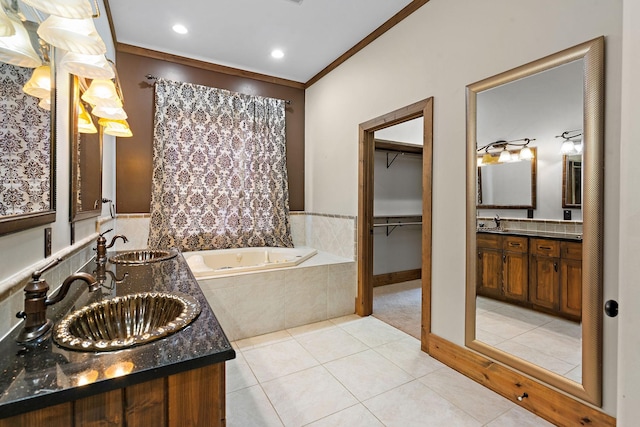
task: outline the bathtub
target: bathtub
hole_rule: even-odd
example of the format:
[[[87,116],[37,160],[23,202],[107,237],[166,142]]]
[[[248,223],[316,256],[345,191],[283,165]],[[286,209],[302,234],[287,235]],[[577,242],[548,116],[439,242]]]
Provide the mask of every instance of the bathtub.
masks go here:
[[[184,252],[183,255],[196,279],[202,279],[226,276],[249,272],[289,267],[293,267],[307,260],[316,254],[318,250],[311,248],[252,247],[254,248],[243,248]]]

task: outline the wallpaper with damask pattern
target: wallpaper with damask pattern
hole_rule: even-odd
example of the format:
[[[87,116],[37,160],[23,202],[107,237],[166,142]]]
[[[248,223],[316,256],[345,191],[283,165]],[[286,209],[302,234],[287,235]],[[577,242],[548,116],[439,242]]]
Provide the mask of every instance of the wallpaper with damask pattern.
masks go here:
[[[38,106],[39,99],[23,93],[22,89],[34,70],[0,63],[0,216],[16,215],[50,210],[50,171],[51,165],[50,142],[50,112]]]

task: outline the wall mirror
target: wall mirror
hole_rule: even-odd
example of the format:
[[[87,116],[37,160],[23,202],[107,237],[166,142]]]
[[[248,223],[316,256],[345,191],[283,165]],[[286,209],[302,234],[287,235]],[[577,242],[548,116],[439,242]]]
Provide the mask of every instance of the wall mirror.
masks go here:
[[[603,177],[604,37],[590,41],[467,86],[467,256],[466,271],[467,291],[465,343],[470,348],[510,367],[595,405],[601,405],[602,315]],[[583,232],[579,240],[565,242],[559,238],[556,252],[543,259],[536,251],[556,250],[536,239],[548,237],[534,232],[521,237],[510,233],[477,233],[478,162],[477,147],[495,139],[535,138],[538,157],[538,204],[547,197],[560,211],[561,175],[562,165],[569,162],[560,155],[560,142],[556,137],[571,127],[583,129],[583,150],[580,163],[581,185],[572,190],[581,200]],[[581,307],[572,314],[573,321],[558,315],[552,310],[536,310],[536,299],[542,295],[571,304],[570,299]],[[557,100],[540,96],[551,96],[567,84],[580,88],[580,101],[574,113],[571,100],[557,104]],[[483,275],[496,277],[499,298],[487,298],[487,292],[480,296],[478,292]],[[499,271],[487,272],[488,258],[481,247],[488,241],[502,242],[488,250],[496,261]],[[509,98],[525,107],[517,110],[490,113],[484,108],[493,104],[509,109]],[[572,110],[559,123],[547,122],[543,115],[549,111],[559,120],[560,110]],[[528,306],[512,302],[506,297],[516,292],[533,302]],[[542,174],[554,176],[555,184],[548,187],[542,184]],[[520,289],[508,288],[512,276],[518,276]],[[572,283],[573,289],[563,294],[562,282]],[[550,167],[551,157],[545,157],[544,151],[553,152],[555,166]],[[579,115],[579,123],[573,123],[571,114]],[[578,182],[578,165],[574,164],[574,176]],[[530,87],[536,87],[534,98],[530,98]],[[508,100],[495,94],[508,93]],[[578,81],[567,83],[567,78]],[[564,354],[560,348],[568,348]]]
[[[96,126],[94,120],[88,112],[90,108],[80,97],[81,92],[87,88],[86,81],[71,74],[71,92],[70,97],[73,101],[70,105],[71,128],[71,151],[71,195],[70,199],[71,207],[71,222],[93,217],[99,216],[102,209],[102,126]]]
[[[581,208],[582,192],[582,154],[574,154],[572,155],[563,155],[563,167],[562,198],[562,208]]]
[[[6,62],[0,62],[0,136],[0,235],[24,230],[55,221],[55,107],[55,86],[55,73],[53,64],[52,49],[40,44],[35,31],[37,24],[28,20],[22,24],[29,38],[26,43],[31,45],[42,66],[32,63],[33,67],[16,66],[16,60],[10,55],[1,55]],[[35,73],[44,78],[45,86],[34,96],[25,93],[23,89]]]
[[[499,154],[488,154],[491,160],[487,161],[486,153],[478,157],[477,180],[477,207],[484,209],[530,209],[536,207],[536,186],[537,180],[536,176],[537,156],[535,146],[530,151],[533,158],[506,162],[499,162]]]

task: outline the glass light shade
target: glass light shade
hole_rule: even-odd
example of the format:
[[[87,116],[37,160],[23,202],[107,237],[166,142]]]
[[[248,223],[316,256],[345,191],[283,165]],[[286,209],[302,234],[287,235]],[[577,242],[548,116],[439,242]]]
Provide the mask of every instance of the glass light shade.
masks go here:
[[[88,89],[82,94],[81,99],[93,105],[115,108],[116,107],[122,107],[122,102],[117,94],[115,86],[112,80],[104,79],[94,79],[91,83]]]
[[[483,161],[483,157],[479,156],[477,158],[477,166],[479,167],[484,166]]]
[[[78,132],[83,133],[97,133],[97,128],[96,128],[90,115],[85,108],[83,104],[80,101],[78,104],[78,111],[77,124]]]
[[[482,161],[483,165],[487,165],[492,164],[496,162],[496,158],[489,153],[485,153],[483,156]]]
[[[3,8],[0,5],[0,37],[7,37],[15,35],[15,29],[11,20],[7,15]]]
[[[50,15],[55,15],[66,18],[75,19],[91,18],[93,14],[93,10],[88,0],[58,0],[54,1],[48,0],[22,0],[22,2]]]
[[[47,65],[42,65],[34,70],[31,77],[23,87],[23,91],[29,95],[40,98],[50,98],[51,94],[51,68]]]
[[[104,133],[110,135],[121,137],[132,137],[132,132],[126,120],[113,120],[101,118],[99,120],[99,124],[104,127]]]
[[[126,111],[121,107],[113,107],[95,106],[92,110],[92,114],[98,117],[103,118],[115,120],[124,120],[128,117]]]
[[[567,139],[565,139],[562,144],[560,150],[562,155],[563,154],[574,154],[576,153],[576,149],[574,144],[571,140]]]
[[[4,62],[16,66],[31,68],[35,68],[42,65],[42,61],[32,46],[29,35],[25,27],[20,21],[7,16],[12,25],[14,32],[13,36],[0,37],[0,62]]]
[[[520,150],[519,157],[520,160],[530,160],[534,158],[533,153],[531,149],[529,147],[525,146]]]
[[[581,154],[583,152],[584,142],[585,141],[580,141],[580,143],[578,144],[574,144],[575,149],[577,154]]]
[[[91,55],[104,55],[106,52],[106,46],[104,42],[98,34],[92,19],[70,19],[61,17],[54,15],[50,15],[45,21],[41,23],[37,31],[38,35],[46,42],[56,47],[72,52]]]
[[[38,104],[39,107],[45,110],[50,111],[51,109],[51,97],[44,97],[46,98],[41,98]]]
[[[512,157],[510,152],[508,150],[504,149],[501,153],[498,160],[499,163],[504,163],[512,161]]]
[[[89,55],[72,52],[66,52],[60,60],[60,69],[65,72],[89,79],[111,79],[115,77],[115,74],[113,69],[106,59],[104,55]]]

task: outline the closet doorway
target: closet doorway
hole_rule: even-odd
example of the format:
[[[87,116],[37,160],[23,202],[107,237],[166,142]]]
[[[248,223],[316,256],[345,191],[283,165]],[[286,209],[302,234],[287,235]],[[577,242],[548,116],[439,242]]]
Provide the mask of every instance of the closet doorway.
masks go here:
[[[420,337],[423,350],[427,348],[427,341],[430,330],[431,251],[432,158],[433,98],[429,98],[361,124],[359,128],[359,194],[357,234],[358,250],[358,292],[356,300],[356,313],[362,317],[373,314],[374,284],[408,280],[421,276],[421,294]],[[412,201],[407,197],[401,203],[405,206],[385,206],[393,201],[379,200],[374,210],[376,159],[382,155],[389,168],[402,156],[415,156],[420,154],[422,159],[421,190],[421,212],[415,212],[420,200]],[[417,226],[421,231],[421,242],[418,246],[418,273],[415,268],[400,268],[400,271],[384,272],[391,267],[383,265],[390,259],[382,254],[383,262],[378,256],[378,268],[375,267],[375,245],[380,252],[380,242],[376,246],[375,238],[382,230],[389,238],[396,228]],[[380,135],[386,135],[384,130],[422,118],[422,145],[418,146],[381,138]],[[418,188],[420,183],[412,182],[408,184],[408,192],[412,186]],[[399,215],[403,208],[406,214]],[[399,252],[389,248],[390,252]],[[421,179],[415,175],[413,179]]]

